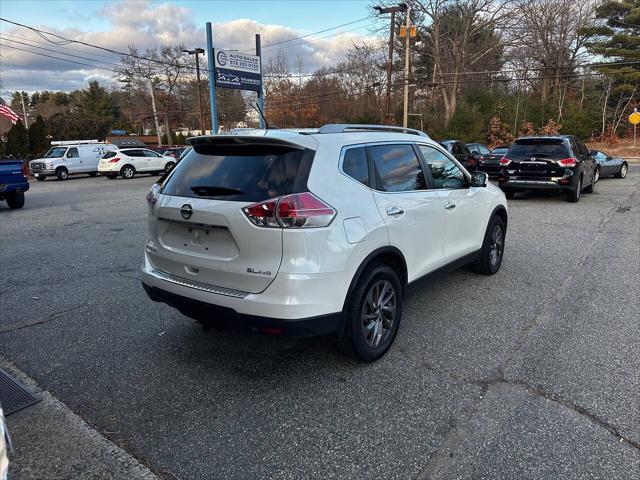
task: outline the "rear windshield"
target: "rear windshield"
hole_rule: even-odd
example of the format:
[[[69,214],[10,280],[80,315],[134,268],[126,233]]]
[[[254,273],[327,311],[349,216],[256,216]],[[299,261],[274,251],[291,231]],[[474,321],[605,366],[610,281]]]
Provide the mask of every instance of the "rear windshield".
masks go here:
[[[493,154],[501,154],[503,155],[507,153],[508,149],[507,147],[499,147],[494,149],[490,152]]]
[[[162,190],[162,194],[187,197],[249,202],[257,202],[283,195],[305,191],[310,167],[314,152],[280,145],[217,145],[200,145],[183,157],[173,173],[166,182]]]
[[[511,159],[528,159],[533,157],[559,159],[565,158],[569,156],[566,145],[562,139],[529,139],[525,140],[517,140],[509,149],[507,157]]]
[[[116,156],[116,152],[112,151],[109,151],[104,154],[102,158],[105,159],[111,158]]]

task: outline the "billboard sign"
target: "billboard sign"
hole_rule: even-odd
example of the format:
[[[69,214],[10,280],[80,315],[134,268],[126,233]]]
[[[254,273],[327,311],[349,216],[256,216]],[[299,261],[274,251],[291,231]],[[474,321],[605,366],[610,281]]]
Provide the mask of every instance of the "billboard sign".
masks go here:
[[[216,87],[244,90],[250,90],[259,92],[261,89],[261,70],[260,57],[256,55],[251,55],[236,51],[215,49],[214,53],[215,67],[214,77]]]

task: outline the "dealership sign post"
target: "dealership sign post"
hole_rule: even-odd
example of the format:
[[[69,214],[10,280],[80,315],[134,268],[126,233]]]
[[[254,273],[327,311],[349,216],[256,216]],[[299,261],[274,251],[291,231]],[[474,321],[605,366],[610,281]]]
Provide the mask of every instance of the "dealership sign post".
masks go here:
[[[256,34],[256,55],[249,54],[235,50],[214,49],[212,36],[211,23],[207,21],[207,51],[209,70],[209,82],[212,124],[212,133],[218,133],[218,123],[215,92],[215,88],[225,88],[252,91],[258,92],[258,104],[263,113],[264,94],[262,88],[261,58],[260,35]],[[260,118],[260,128],[264,128],[264,122],[261,113]]]

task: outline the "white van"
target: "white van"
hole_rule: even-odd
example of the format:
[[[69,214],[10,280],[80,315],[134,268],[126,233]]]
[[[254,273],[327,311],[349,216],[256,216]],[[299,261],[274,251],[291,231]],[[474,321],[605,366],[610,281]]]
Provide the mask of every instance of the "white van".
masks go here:
[[[58,180],[66,180],[69,175],[82,173],[86,173],[92,176],[96,176],[98,172],[98,164],[101,157],[108,151],[118,149],[115,145],[98,142],[98,140],[80,140],[76,141],[51,141],[52,146],[46,154],[41,158],[29,162],[30,170],[37,180],[44,181],[47,176],[56,176]]]

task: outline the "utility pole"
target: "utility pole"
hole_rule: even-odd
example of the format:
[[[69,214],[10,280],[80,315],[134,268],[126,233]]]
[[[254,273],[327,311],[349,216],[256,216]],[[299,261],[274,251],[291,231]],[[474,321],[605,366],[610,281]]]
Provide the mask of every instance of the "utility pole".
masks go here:
[[[206,52],[207,53],[208,65],[209,94],[210,98],[211,122],[211,133],[214,135],[218,134],[218,127],[219,129],[218,120],[216,98],[215,77],[214,79],[215,71],[214,51],[213,44],[213,34],[211,22],[207,22],[206,25],[207,47]]]
[[[400,37],[405,37],[405,54],[404,77],[404,87],[403,110],[403,127],[408,127],[409,93],[410,58],[410,39],[416,36],[416,31],[415,27],[411,26],[410,17],[411,10],[409,6],[406,10],[406,21],[405,26],[401,28]]]
[[[260,90],[258,93],[258,108],[260,109],[259,120],[259,129],[265,129],[266,127],[264,119],[265,114],[264,109],[264,91],[262,83],[261,84]],[[260,75],[262,75],[262,68],[261,45],[261,38],[260,34],[255,34],[256,54],[260,59]]]
[[[380,14],[391,13],[390,22],[389,56],[387,68],[386,102],[386,107],[385,122],[383,123],[389,124],[393,123],[392,119],[393,115],[391,113],[391,86],[392,76],[393,54],[394,41],[395,21],[395,13],[405,11],[407,10],[407,5],[403,3],[389,7],[377,6],[373,7]]]
[[[205,129],[205,124],[203,107],[201,89],[200,71],[199,64],[199,55],[204,54],[205,50],[201,48],[196,48],[192,50],[183,50],[181,51],[195,56],[196,66],[197,87],[199,111],[200,125],[201,134],[204,135]]]
[[[150,94],[151,96],[153,113],[154,117],[155,124],[157,136],[158,147],[162,146],[159,123],[157,113],[156,105],[155,100],[155,96],[151,76],[148,80],[149,82]]]
[[[25,106],[24,97],[24,96],[21,91],[20,96],[22,105],[23,113],[25,128],[29,128],[27,115]]]

